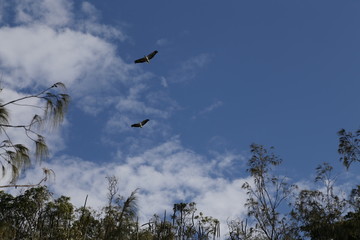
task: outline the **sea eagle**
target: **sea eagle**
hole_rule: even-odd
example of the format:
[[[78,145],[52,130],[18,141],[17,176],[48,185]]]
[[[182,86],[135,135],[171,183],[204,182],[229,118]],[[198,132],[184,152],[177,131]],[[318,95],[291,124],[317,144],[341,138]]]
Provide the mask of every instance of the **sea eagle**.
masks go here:
[[[159,52],[156,50],[151,53],[147,55],[146,55],[142,58],[138,59],[133,62],[137,63],[143,63],[145,62],[150,63],[150,59],[151,59]]]
[[[142,128],[149,120],[150,119],[146,119],[141,122],[137,123],[131,125],[131,127],[138,127]]]

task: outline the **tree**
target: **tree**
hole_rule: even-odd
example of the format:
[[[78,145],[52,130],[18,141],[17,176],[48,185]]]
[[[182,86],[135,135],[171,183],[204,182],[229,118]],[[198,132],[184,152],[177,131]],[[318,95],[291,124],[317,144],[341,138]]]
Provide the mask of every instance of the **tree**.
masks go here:
[[[128,198],[124,198],[118,195],[112,198],[111,211],[109,211],[108,205],[98,212],[86,206],[86,199],[84,206],[76,209],[71,203],[69,197],[63,196],[55,198],[49,190],[44,186],[40,186],[26,190],[23,194],[15,197],[0,190],[0,239],[8,240],[13,239],[23,239],[44,240],[57,239],[102,240],[152,240],[156,239],[161,240],[207,240],[219,237],[219,221],[202,213],[196,214],[196,203],[182,203],[174,204],[174,214],[171,219],[166,217],[166,211],[162,219],[156,215],[147,223],[140,226],[136,212],[136,191],[133,191]],[[117,189],[115,178],[109,177],[109,189]],[[113,196],[110,193],[108,197]]]
[[[161,240],[174,240],[175,238],[175,227],[173,227],[172,223],[167,220],[166,210],[162,219],[160,216],[156,214],[146,223],[141,226],[142,227],[147,227],[139,232],[139,239],[150,240],[154,239]]]
[[[360,223],[360,185],[357,185],[357,188],[352,189],[349,199],[349,203],[352,209],[352,211],[348,212],[346,216],[345,217],[345,223],[344,221],[342,225],[346,229],[349,236],[349,239],[360,239],[360,227],[359,229]]]
[[[248,220],[242,220],[236,219],[238,220],[232,220],[227,223],[229,230],[229,240],[249,240],[253,239],[254,232],[254,228],[249,226],[248,224]]]
[[[360,160],[360,129],[355,132],[356,133],[348,132],[344,129],[341,129],[338,133],[339,137],[339,141],[338,152],[341,155],[340,160],[347,169],[348,169],[353,162],[359,162]]]
[[[72,239],[74,230],[72,228],[75,216],[74,213],[74,207],[70,202],[70,198],[68,197],[62,196],[52,201],[52,193],[44,186],[37,186],[39,187],[29,189],[19,196],[14,197],[1,191],[0,192],[0,239],[32,239],[36,240],[65,239]]]
[[[293,228],[289,218],[285,215],[280,213],[279,209],[288,199],[296,187],[295,185],[290,185],[286,182],[287,178],[273,175],[271,171],[273,166],[277,166],[281,164],[282,160],[277,157],[272,151],[269,151],[260,145],[252,144],[251,149],[252,156],[248,162],[248,171],[254,180],[253,184],[246,182],[243,184],[242,188],[246,190],[248,197],[245,205],[248,209],[248,216],[254,219],[255,225],[251,228],[247,228],[247,222],[240,221],[238,227],[234,226],[235,221],[231,226],[232,230],[232,239],[255,239],[259,238],[272,240],[287,239],[291,239],[293,232]]]
[[[106,214],[103,220],[104,234],[104,239],[131,239],[132,236],[137,234],[138,227],[137,216],[137,196],[136,196],[138,189],[133,191],[128,198],[124,198],[124,197],[118,194],[118,186],[117,188],[118,181],[116,177],[112,176],[113,177],[107,177],[108,183],[108,206],[106,206],[104,210]]]
[[[317,175],[314,181],[321,183],[324,191],[316,190],[302,190],[296,199],[294,208],[292,212],[292,216],[299,226],[300,230],[304,233],[305,236],[315,240],[336,239],[348,239],[348,231],[345,231],[343,227],[344,215],[347,207],[347,203],[345,199],[341,198],[333,192],[336,179],[332,174],[333,167],[327,163],[323,163],[316,168]]]
[[[11,172],[11,183],[15,183],[22,169],[26,168],[31,165],[30,154],[30,147],[20,143],[15,143],[9,132],[10,129],[22,131],[22,134],[32,141],[35,146],[35,157],[38,162],[40,162],[48,156],[48,148],[44,137],[41,133],[43,127],[50,128],[50,129],[58,126],[64,120],[64,116],[67,110],[70,98],[68,94],[64,93],[65,87],[63,83],[58,82],[50,87],[36,94],[32,94],[6,102],[0,102],[0,133],[3,137],[3,139],[0,143],[0,161],[2,176],[3,178],[9,169]],[[8,109],[11,106],[15,106],[27,108],[34,108],[42,110],[42,115],[34,114],[30,122],[15,125],[10,123],[10,117]],[[39,104],[33,105],[25,101],[37,99]]]
[[[214,239],[220,236],[220,222],[216,219],[212,217],[206,216],[201,212],[199,214],[195,214],[197,210],[195,201],[188,203],[180,203],[174,204],[173,210],[172,221],[173,228],[176,239],[183,240],[188,239],[192,239],[205,240],[213,238]]]
[[[1,206],[0,225],[3,226],[7,226],[7,236],[12,236],[7,239],[40,239],[41,234],[44,229],[42,223],[43,212],[45,208],[46,204],[50,197],[50,193],[48,191],[45,187],[40,187],[36,188],[27,189],[24,194],[16,197],[12,197],[11,195],[1,192],[0,193],[0,208]]]

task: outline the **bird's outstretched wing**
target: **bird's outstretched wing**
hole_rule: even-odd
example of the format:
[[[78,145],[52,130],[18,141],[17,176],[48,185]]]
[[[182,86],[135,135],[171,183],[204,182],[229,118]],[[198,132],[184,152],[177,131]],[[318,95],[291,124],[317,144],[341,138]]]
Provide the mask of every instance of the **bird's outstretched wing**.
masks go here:
[[[156,50],[154,51],[148,55],[147,54],[148,59],[151,59],[159,52]]]
[[[134,123],[136,124],[132,124],[131,127],[141,127],[140,123]]]
[[[138,59],[133,62],[137,63],[141,63],[146,62],[146,58],[144,57],[139,59]]]
[[[143,127],[149,120],[150,119],[146,119],[142,121],[141,124]]]

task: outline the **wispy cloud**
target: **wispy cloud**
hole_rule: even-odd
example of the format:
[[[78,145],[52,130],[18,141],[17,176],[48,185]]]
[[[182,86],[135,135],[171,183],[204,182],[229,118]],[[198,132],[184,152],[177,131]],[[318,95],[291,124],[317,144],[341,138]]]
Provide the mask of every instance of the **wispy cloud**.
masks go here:
[[[84,16],[83,17],[79,19],[78,17],[77,22],[77,23],[75,27],[77,26],[79,30],[89,33],[96,36],[100,36],[102,38],[110,39],[114,39],[122,41],[128,40],[129,37],[122,31],[118,30],[119,26],[115,27],[103,24],[100,24],[99,22],[101,18],[101,14],[93,5],[88,2],[83,2],[81,6],[81,9]]]
[[[41,25],[50,27],[55,29],[68,28],[104,38],[111,38],[123,41],[128,38],[123,32],[112,26],[99,23],[102,14],[89,2],[83,1],[77,14],[74,14],[74,2],[69,0],[40,0],[36,1],[26,0],[18,0],[13,4],[9,4],[5,7],[8,8],[13,7],[15,12],[14,19],[14,23],[22,25]],[[6,5],[1,4],[2,6]]]
[[[171,72],[169,77],[167,78],[169,81],[177,83],[182,82],[188,81],[194,79],[197,74],[198,71],[205,66],[211,61],[211,57],[210,54],[203,53],[192,57],[186,60],[176,69]]]
[[[165,38],[160,38],[162,39],[158,39],[156,42],[156,45],[160,46],[164,46],[168,44],[169,44],[169,40]]]
[[[223,102],[219,100],[218,100],[207,107],[200,111],[191,118],[195,119],[200,116],[204,115],[211,112],[220,107],[223,105]]]
[[[168,83],[165,77],[161,77],[160,80],[161,78],[161,85],[166,88],[168,87]]]
[[[17,0],[15,6],[15,22],[21,24],[45,24],[49,26],[58,27],[65,26],[71,22],[73,18],[72,13],[72,1],[62,0],[55,1],[49,0],[40,0],[36,1],[26,0]]]
[[[6,16],[6,12],[5,10],[8,3],[9,2],[4,1],[6,0],[1,0],[0,3],[0,22],[1,24],[4,20]]]
[[[116,98],[113,98],[113,103],[115,111],[116,111],[108,121],[106,125],[106,131],[110,134],[134,131],[129,126],[133,123],[148,118],[151,120],[151,124],[146,127],[147,131],[141,131],[150,134],[165,134],[167,127],[163,124],[178,107],[177,103],[170,98],[167,94],[161,91],[149,91],[148,86],[140,82],[139,84],[131,86],[126,93]],[[156,128],[159,129],[155,132],[154,132]]]

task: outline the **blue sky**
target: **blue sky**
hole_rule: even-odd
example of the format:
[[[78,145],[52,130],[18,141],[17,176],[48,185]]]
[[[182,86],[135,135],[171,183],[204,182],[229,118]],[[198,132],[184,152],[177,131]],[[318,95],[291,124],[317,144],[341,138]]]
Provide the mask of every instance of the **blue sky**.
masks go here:
[[[201,1],[194,3],[159,1],[155,2],[127,3],[92,1],[100,12],[102,23],[121,26],[131,39],[127,42],[120,44],[118,52],[129,63],[137,56],[155,49],[159,49],[159,54],[151,65],[141,66],[143,70],[156,74],[146,83],[156,91],[161,91],[178,104],[178,109],[169,116],[171,133],[180,135],[184,145],[205,154],[214,147],[212,139],[221,138],[225,143],[219,148],[247,150],[249,144],[253,142],[275,146],[290,168],[302,167],[309,172],[318,164],[324,161],[330,161],[337,164],[337,138],[336,133],[340,128],[357,129],[359,115],[356,110],[358,80],[360,72],[357,63],[359,59],[358,1],[298,1],[227,1],[226,5],[215,2]],[[163,90],[159,84],[162,78],[167,80],[169,87]],[[195,64],[190,61],[203,57],[203,63]],[[187,63],[191,69],[186,69]],[[206,109],[212,109],[201,114]],[[163,41],[161,45],[155,43]]]
[[[140,194],[141,215],[147,216],[170,208],[175,201],[195,200],[205,213],[225,221],[229,217],[238,217],[245,213],[242,203],[247,199],[240,185],[245,181],[250,181],[245,171],[251,142],[275,147],[275,151],[284,161],[280,167],[281,173],[290,177],[293,182],[305,182],[312,178],[316,166],[325,161],[331,163],[343,177],[344,184],[351,187],[358,183],[358,165],[354,164],[348,173],[341,165],[337,151],[338,138],[336,134],[339,129],[356,130],[359,126],[358,95],[360,72],[360,28],[360,1],[240,1],[230,0],[225,2],[211,1],[99,1],[43,0],[35,2],[26,0],[8,2],[0,0],[0,63],[3,73],[4,99],[9,96],[20,96],[30,89],[36,90],[50,86],[60,80],[67,85],[72,101],[65,123],[58,131],[47,134],[53,157],[42,164],[55,170],[57,177],[55,182],[49,184],[56,193],[70,195],[75,203],[82,204],[87,193],[91,205],[98,207],[106,202],[105,175],[119,176],[121,192],[124,196],[139,186]],[[156,49],[160,51],[150,63],[135,65],[132,61]],[[41,176],[40,166],[24,173],[23,181],[32,182],[36,176]],[[150,122],[142,129],[131,129],[130,124],[149,118]],[[13,115],[20,114],[18,110],[13,110]]]

